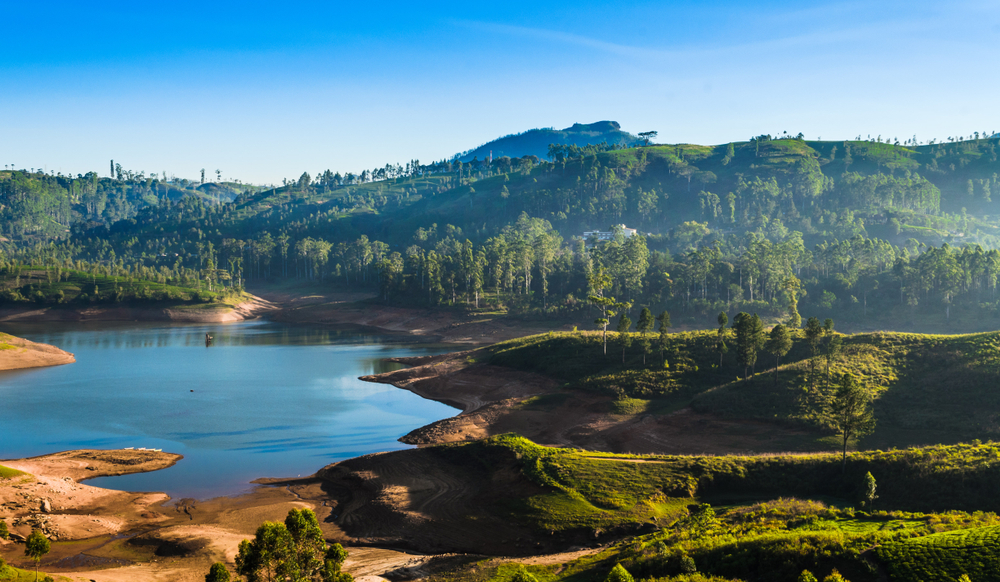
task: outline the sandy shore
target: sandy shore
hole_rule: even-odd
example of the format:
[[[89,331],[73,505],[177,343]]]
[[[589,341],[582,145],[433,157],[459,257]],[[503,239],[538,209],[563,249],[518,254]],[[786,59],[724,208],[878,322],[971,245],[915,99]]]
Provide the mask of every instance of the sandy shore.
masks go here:
[[[250,537],[264,520],[283,520],[290,508],[311,508],[323,517],[329,517],[330,507],[324,507],[327,498],[316,479],[281,481],[272,487],[259,487],[247,495],[200,501],[190,499],[172,500],[164,493],[132,493],[91,486],[81,481],[90,478],[160,470],[182,460],[180,455],[164,452],[129,450],[77,450],[30,458],[0,461],[0,465],[24,472],[9,479],[0,479],[0,519],[5,519],[13,536],[11,541],[0,540],[0,555],[15,567],[32,568],[33,564],[24,557],[21,542],[33,529],[41,529],[53,542],[51,552],[41,562],[40,570],[78,580],[116,581],[151,580],[201,582],[211,563],[225,560],[232,568],[239,542]],[[327,535],[337,535],[340,530],[332,529]]]
[[[0,371],[59,365],[76,362],[73,354],[47,344],[33,342],[7,334],[0,333]]]

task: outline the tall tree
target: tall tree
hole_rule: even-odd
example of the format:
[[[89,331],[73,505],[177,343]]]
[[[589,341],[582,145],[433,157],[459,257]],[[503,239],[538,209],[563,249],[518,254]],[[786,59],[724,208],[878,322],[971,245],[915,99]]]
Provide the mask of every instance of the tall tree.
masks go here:
[[[50,541],[47,538],[40,530],[33,529],[31,533],[26,540],[24,554],[35,562],[35,578],[36,582],[38,578],[38,568],[41,558],[49,552],[51,547]]]
[[[775,372],[775,385],[777,385],[778,379],[778,369],[780,365],[780,358],[789,352],[792,346],[792,340],[787,328],[781,324],[777,324],[772,329],[764,349],[776,357]]]
[[[612,280],[603,267],[599,267],[592,275],[589,280],[591,293],[588,297],[588,301],[599,309],[601,315],[593,322],[602,328],[603,351],[606,356],[607,350],[607,327],[611,320],[625,306],[613,297],[606,295],[610,288]]]
[[[842,349],[842,336],[832,331],[825,336],[823,349],[826,367],[826,388],[830,388],[830,369],[832,360],[838,357]]]
[[[878,495],[876,494],[877,486],[876,480],[870,471],[866,473],[864,488],[864,500],[868,503],[869,509],[871,513],[874,500],[878,498]]]
[[[819,343],[824,331],[817,317],[810,317],[807,321],[805,329],[805,337],[810,349],[810,389],[814,387],[815,371],[815,362],[819,352]]]
[[[792,328],[797,329],[801,326],[801,317],[797,308],[799,295],[802,293],[800,280],[793,275],[784,280],[783,287],[787,296],[788,304],[788,316],[787,325]]]
[[[724,312],[720,312],[717,317],[717,322],[719,326],[717,333],[716,349],[720,355],[720,368],[722,367],[724,355],[728,352],[728,348],[725,342],[726,330],[726,326],[728,323],[728,315]]]
[[[739,364],[744,366],[744,380],[749,380],[749,368],[755,364],[757,356],[756,341],[754,334],[754,329],[753,318],[749,313],[741,312],[734,317],[732,326],[735,331],[737,360]]]
[[[650,341],[648,336],[654,329],[654,319],[651,312],[648,307],[644,307],[641,312],[635,329],[641,334],[641,338],[643,350],[643,364],[645,367],[646,361],[646,356],[650,349]]]
[[[668,345],[669,333],[669,329],[671,324],[669,311],[663,311],[655,318],[659,324],[658,335],[658,341],[661,353],[661,358],[663,358],[663,367],[665,368],[669,367],[669,363],[666,357],[666,350]]]
[[[622,347],[622,359],[623,367],[625,364],[625,358],[626,350],[631,344],[631,338],[629,331],[632,323],[627,314],[623,312],[620,317],[618,322],[617,329]]]
[[[754,313],[750,320],[751,326],[751,335],[753,344],[753,348],[755,353],[754,358],[754,362],[752,365],[752,373],[755,374],[755,364],[757,359],[756,354],[759,354],[763,349],[767,339],[767,335],[762,320],[757,313]]]
[[[863,386],[850,373],[846,373],[841,377],[840,386],[836,394],[833,406],[834,420],[843,440],[842,472],[846,470],[846,452],[849,440],[853,438],[858,439],[871,434],[875,426],[875,420],[871,404],[871,392]]]

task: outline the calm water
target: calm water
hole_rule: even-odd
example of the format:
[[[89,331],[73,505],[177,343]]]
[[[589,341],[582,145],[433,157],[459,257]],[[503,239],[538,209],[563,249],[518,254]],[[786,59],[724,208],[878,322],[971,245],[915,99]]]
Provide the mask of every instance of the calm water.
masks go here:
[[[75,353],[77,362],[71,365],[0,373],[0,458],[18,458],[77,448],[157,447],[186,457],[172,468],[151,473],[94,479],[87,483],[109,488],[137,491],[166,491],[176,500],[187,496],[201,499],[247,491],[253,478],[308,475],[331,462],[371,452],[407,448],[395,440],[416,427],[456,414],[456,410],[389,385],[362,382],[356,377],[399,367],[379,362],[381,358],[446,352],[446,347],[405,343],[405,338],[259,322],[223,325],[105,325],[89,327],[52,325],[2,326],[2,330]],[[215,337],[211,348],[204,345],[206,331]]]

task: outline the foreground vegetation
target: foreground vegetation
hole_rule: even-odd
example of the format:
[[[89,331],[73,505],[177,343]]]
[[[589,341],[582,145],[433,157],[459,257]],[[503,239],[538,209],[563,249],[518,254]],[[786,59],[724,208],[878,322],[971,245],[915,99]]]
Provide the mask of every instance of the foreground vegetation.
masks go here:
[[[474,443],[433,447],[437,454],[489,480],[515,466],[526,479],[541,487],[543,492],[483,509],[531,525],[542,535],[592,529],[623,540],[600,552],[566,564],[520,568],[487,560],[437,578],[443,580],[507,580],[528,574],[540,582],[559,580],[603,580],[617,563],[638,579],[798,580],[804,569],[823,579],[836,571],[854,582],[878,579],[886,571],[892,580],[952,581],[967,573],[975,580],[994,580],[1000,573],[1000,557],[992,548],[1000,527],[990,484],[996,480],[992,467],[1000,457],[1000,446],[993,443],[852,454],[843,474],[836,455],[746,457],[628,456],[541,447],[510,434]],[[865,472],[878,476],[878,495],[865,499]]]

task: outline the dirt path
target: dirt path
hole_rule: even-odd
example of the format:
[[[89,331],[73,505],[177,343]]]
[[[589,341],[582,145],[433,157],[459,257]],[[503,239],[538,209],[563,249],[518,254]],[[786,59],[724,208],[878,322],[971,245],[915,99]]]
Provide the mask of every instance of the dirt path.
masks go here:
[[[47,344],[33,342],[7,334],[0,333],[0,371],[68,364],[76,361],[73,354]]]

